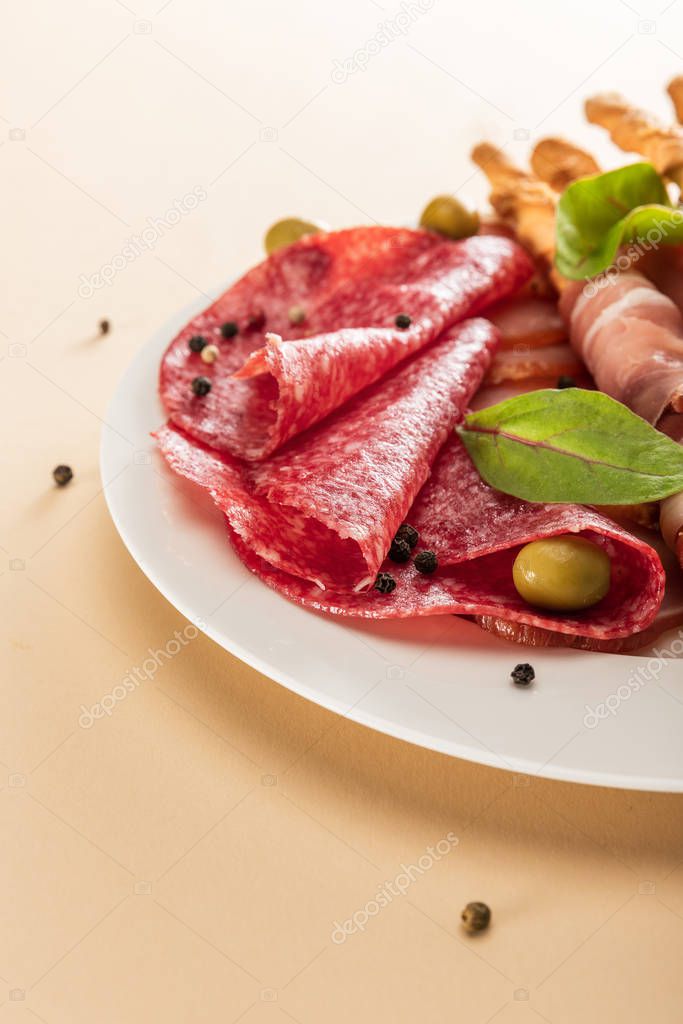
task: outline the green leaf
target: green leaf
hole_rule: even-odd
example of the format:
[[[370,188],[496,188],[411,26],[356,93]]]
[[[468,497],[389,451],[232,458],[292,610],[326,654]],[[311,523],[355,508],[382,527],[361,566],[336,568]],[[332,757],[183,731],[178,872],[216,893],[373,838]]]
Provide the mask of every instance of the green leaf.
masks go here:
[[[636,163],[613,171],[581,179],[569,185],[560,198],[556,220],[556,267],[563,276],[576,280],[591,277],[613,264],[621,245],[636,243],[645,250],[664,244],[680,244],[683,240],[683,211],[672,206],[663,181],[650,163]]]
[[[601,392],[572,388],[560,390],[540,390],[515,397],[468,415],[458,432],[482,478],[494,488],[525,500],[535,502],[627,505],[657,500],[683,490],[683,448],[618,402]]]

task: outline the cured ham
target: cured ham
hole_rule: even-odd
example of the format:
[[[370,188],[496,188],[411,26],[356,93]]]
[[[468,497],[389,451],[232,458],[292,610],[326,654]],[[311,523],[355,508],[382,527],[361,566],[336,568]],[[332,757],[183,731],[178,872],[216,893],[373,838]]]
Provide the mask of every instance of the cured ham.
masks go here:
[[[550,386],[554,386],[560,376],[564,375],[576,378],[586,375],[583,364],[571,346],[565,343],[540,347],[528,347],[522,344],[511,350],[502,350],[496,356],[486,378],[486,384],[498,384],[506,381],[525,380],[532,378],[547,378],[552,382]]]
[[[559,633],[555,630],[521,623],[491,615],[475,616],[480,627],[501,639],[536,647],[560,646],[607,653],[624,653],[635,652],[654,643],[660,635],[671,629],[679,628],[683,622],[683,581],[673,556],[661,539],[648,530],[639,529],[629,522],[628,528],[649,545],[653,546],[659,555],[666,574],[666,582],[664,598],[655,618],[648,627],[629,636],[606,639],[599,639],[595,637]]]
[[[486,310],[486,316],[498,329],[501,335],[501,346],[487,375],[486,383],[495,385],[508,381],[526,380],[532,378],[547,378],[552,387],[561,375],[579,379],[584,378],[586,371],[577,354],[568,343],[567,327],[555,300],[537,296],[521,295],[505,300]]]
[[[473,237],[454,243],[426,231],[370,227],[310,236],[279,251],[251,271],[183,329],[168,347],[160,370],[160,393],[170,420],[189,435],[218,450],[252,460],[264,458],[300,432],[314,425],[455,323],[514,292],[533,274],[531,260],[517,244],[499,236]],[[216,346],[219,355],[209,367],[188,344],[193,337]],[[200,398],[193,394],[192,382],[199,374],[208,377],[211,390]]]
[[[611,278],[605,277],[589,283],[575,282],[564,291],[559,303],[569,325],[572,343],[590,370],[598,387],[656,426],[666,410],[683,411],[683,315],[673,302],[637,272],[624,272]]]
[[[636,265],[637,270],[646,276],[662,293],[670,298],[683,313],[683,246],[663,246],[644,253],[638,258]]]
[[[521,344],[531,348],[554,345],[567,341],[567,328],[554,299],[530,296],[522,296],[505,300],[487,309],[486,316],[498,329],[501,335],[502,348],[512,348]]]
[[[292,601],[333,614],[379,618],[456,613],[482,617],[601,643],[642,631],[653,621],[662,598],[665,577],[654,550],[596,511],[574,506],[531,505],[498,493],[483,482],[453,431],[488,369],[499,344],[498,330],[486,320],[471,320],[445,330],[436,341],[425,340],[426,326],[436,322],[447,296],[448,315],[520,284],[530,267],[510,240],[490,236],[477,240],[485,245],[488,269],[481,265],[482,249],[468,245],[468,262],[459,257],[448,286],[423,290],[429,274],[409,274],[429,309],[412,337],[375,324],[353,326],[353,319],[379,319],[398,304],[392,283],[375,290],[375,316],[339,299],[342,283],[322,287],[326,299],[309,303],[313,331],[324,322],[337,327],[302,339],[270,339],[259,345],[264,326],[282,326],[270,306],[250,338],[225,338],[235,344],[214,382],[227,405],[207,412],[202,402],[174,417],[173,395],[193,372],[187,339],[219,322],[227,313],[226,299],[188,326],[168,351],[162,370],[162,389],[171,406],[172,420],[156,434],[159,446],[171,468],[208,491],[226,517],[233,544],[247,566]],[[530,540],[574,533],[605,547],[612,562],[610,591],[597,605],[581,612],[559,614],[533,608],[516,592],[511,569],[518,550]],[[545,340],[558,330],[557,313],[525,298],[519,307],[499,304],[493,316],[508,330],[503,358],[517,360],[525,375],[530,352],[548,373],[568,369],[566,343],[524,347],[521,337]],[[406,519],[418,530],[420,548],[435,552],[439,569],[428,576],[414,562],[385,561],[397,530]],[[229,298],[230,314],[245,324],[263,293],[250,282],[241,306]],[[408,232],[405,240],[415,259],[435,258],[430,235]],[[255,381],[268,386],[245,402],[230,395],[229,388],[241,389]],[[224,448],[239,424],[243,459]],[[385,593],[371,587],[380,573],[390,574],[393,589]],[[361,354],[379,353],[369,372],[362,365]],[[275,439],[289,441],[275,453],[266,454]],[[282,311],[291,298],[274,287]],[[299,253],[313,251],[311,242],[290,247]],[[454,299],[453,277],[460,282],[458,303]],[[316,407],[314,423],[307,419],[310,403]],[[483,283],[487,273],[492,283],[488,295]],[[297,297],[305,290],[297,277]],[[349,375],[356,394],[348,395]],[[213,444],[200,439],[206,430]]]
[[[658,427],[668,412],[676,415],[683,410],[683,290],[679,284],[682,246],[670,250],[665,247],[642,258],[642,267],[652,280],[635,270],[602,276],[591,282],[568,282],[555,273],[552,277],[561,294],[560,309],[568,322],[571,342],[600,388]],[[526,241],[532,252],[549,262],[548,240],[555,209],[544,190],[548,183],[516,169],[496,148],[485,144],[476,148],[472,157],[483,168],[494,187],[492,202],[501,216],[507,216],[516,227],[524,229]],[[597,97],[589,106],[589,118],[607,127],[616,141],[657,160],[668,176],[678,178],[683,158],[683,141],[679,129],[667,130],[619,97]],[[661,528],[663,536],[683,567],[683,496],[675,495],[661,503]],[[576,149],[560,140],[553,140],[554,169],[572,174],[576,166]],[[545,161],[535,161],[535,167],[542,169]]]
[[[252,465],[202,445],[170,423],[156,434],[158,443],[172,469],[208,490],[246,549],[280,571],[309,582],[316,591],[334,587],[341,592],[362,590],[373,583],[396,532],[428,476],[438,452],[477,389],[498,342],[496,331],[486,320],[471,320],[450,330],[445,336],[325,421],[264,462]]]
[[[156,434],[159,445],[171,467],[209,492],[226,517],[235,550],[250,569],[289,599],[322,612],[369,618],[409,617],[439,614],[494,615],[509,622],[602,641],[641,632],[653,621],[662,598],[665,576],[655,551],[597,512],[576,506],[534,505],[500,494],[484,483],[452,430],[479,384],[498,344],[497,330],[485,320],[473,320],[456,327],[326,419],[262,462],[251,463],[206,447],[170,423]],[[613,567],[609,594],[596,606],[581,612],[561,614],[542,611],[525,603],[514,587],[511,566],[520,547],[533,539],[575,533],[606,547]],[[401,564],[386,559],[397,528],[406,520],[418,531],[420,548],[436,552],[439,570],[430,575],[421,574],[414,560]],[[390,573],[396,588],[388,594],[370,588],[380,571]]]
[[[419,532],[419,546],[435,551],[438,557],[439,571],[427,577],[419,573],[413,561],[401,566],[389,561],[383,567],[397,579],[393,593],[350,594],[318,587],[275,568],[271,561],[261,558],[231,530],[235,548],[248,568],[284,596],[309,608],[333,614],[373,619],[413,617],[440,614],[493,616],[508,623],[546,630],[566,637],[581,637],[598,642],[628,636],[647,629],[657,614],[664,591],[664,571],[656,552],[647,544],[593,510],[577,506],[528,504],[495,491],[482,481],[457,437],[453,435],[443,450],[428,481],[408,515],[408,522]],[[511,566],[520,547],[531,540],[567,533],[576,533],[604,546],[612,558],[612,584],[608,594],[597,606],[578,613],[552,613],[530,607],[513,587]]]

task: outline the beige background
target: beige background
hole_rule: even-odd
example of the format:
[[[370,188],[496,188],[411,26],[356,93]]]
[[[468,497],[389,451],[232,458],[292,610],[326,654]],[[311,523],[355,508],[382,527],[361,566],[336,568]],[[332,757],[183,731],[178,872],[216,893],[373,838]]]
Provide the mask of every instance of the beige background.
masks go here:
[[[528,133],[565,129],[609,156],[596,131],[580,128],[579,99],[594,87],[617,86],[665,113],[660,83],[682,67],[683,4],[575,3],[568,5],[435,2],[393,42],[372,55],[372,35],[401,8],[370,1],[219,3],[215,0],[34,0],[5,6],[0,46],[4,85],[0,107],[3,302],[0,317],[4,495],[0,523],[3,670],[0,719],[2,876],[0,1022],[210,1022],[264,1024],[362,1021],[679,1022],[683,1011],[683,827],[681,798],[585,788],[517,777],[439,756],[367,731],[297,698],[199,637],[89,730],[79,727],[79,715],[186,624],[133,565],[107,515],[96,463],[100,428],[116,379],[155,327],[190,299],[259,258],[262,230],[276,217],[297,213],[343,224],[409,221],[433,193],[452,188],[477,201],[485,190],[467,162],[468,145],[487,134],[522,156]],[[460,843],[342,945],[330,941],[334,922],[347,919],[450,830]],[[102,288],[83,286],[146,227],[199,185],[208,197]],[[495,914],[490,932],[472,941],[459,932],[458,911],[470,899],[486,899]],[[50,470],[65,460],[77,475],[64,491],[53,488]],[[332,80],[333,60],[369,61],[342,83]],[[114,325],[108,338],[96,338],[96,322],[105,315]]]

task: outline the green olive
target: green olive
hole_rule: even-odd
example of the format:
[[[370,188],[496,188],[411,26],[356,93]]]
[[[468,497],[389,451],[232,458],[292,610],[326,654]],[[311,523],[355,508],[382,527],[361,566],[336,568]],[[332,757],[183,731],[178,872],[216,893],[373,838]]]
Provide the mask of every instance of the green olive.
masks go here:
[[[264,247],[267,253],[270,254],[283,247],[293,243],[307,235],[329,230],[327,225],[320,223],[306,221],[298,218],[285,218],[274,223],[268,230],[264,238]]]
[[[535,541],[524,546],[517,555],[513,567],[513,582],[520,596],[532,605],[557,611],[574,611],[593,606],[604,597],[610,586],[610,559],[604,549],[596,544],[578,536],[563,535]]]
[[[449,195],[439,195],[430,201],[424,209],[420,218],[420,226],[455,240],[467,237],[476,233],[479,227],[479,217],[477,211],[469,211],[456,197]]]

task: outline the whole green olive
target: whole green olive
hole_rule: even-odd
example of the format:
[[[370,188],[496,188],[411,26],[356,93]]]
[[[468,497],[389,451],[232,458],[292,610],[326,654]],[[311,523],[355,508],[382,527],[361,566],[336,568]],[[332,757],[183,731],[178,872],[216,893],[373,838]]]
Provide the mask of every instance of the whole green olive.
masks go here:
[[[268,230],[264,238],[264,247],[267,253],[270,254],[283,247],[297,241],[306,235],[318,233],[329,230],[327,225],[310,221],[306,221],[299,218],[285,218],[274,223]]]
[[[575,611],[595,605],[606,595],[610,586],[610,558],[602,547],[581,537],[565,535],[533,541],[520,550],[513,564],[513,581],[516,589],[522,598],[532,605],[557,611]]]
[[[477,233],[479,226],[479,217],[477,211],[469,211],[456,197],[449,195],[439,195],[431,200],[424,209],[420,218],[420,226],[454,240],[464,238]]]

